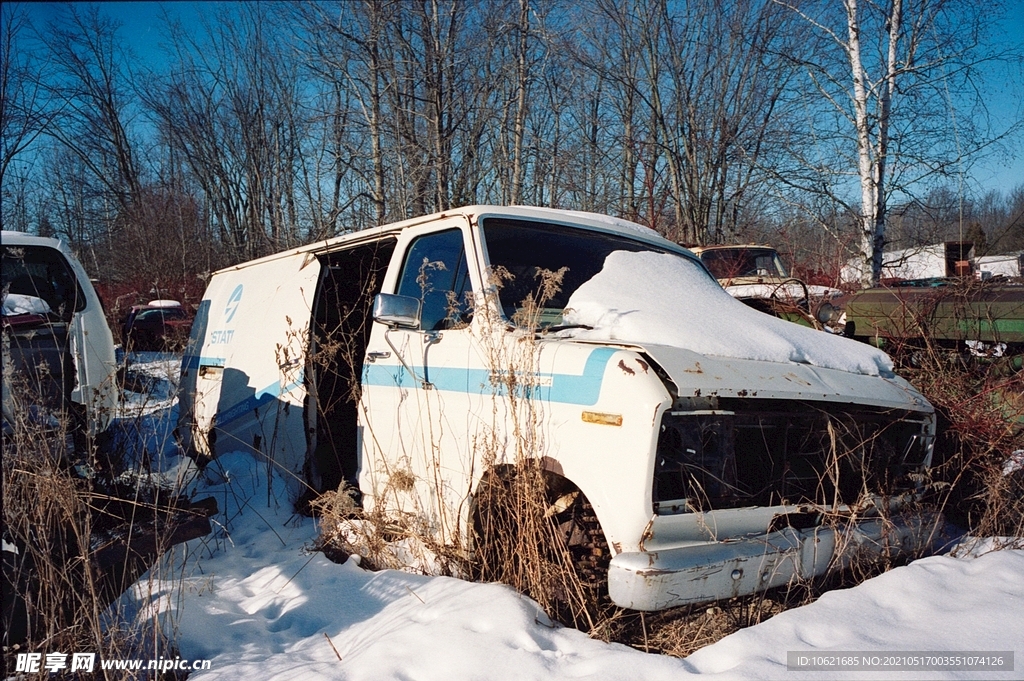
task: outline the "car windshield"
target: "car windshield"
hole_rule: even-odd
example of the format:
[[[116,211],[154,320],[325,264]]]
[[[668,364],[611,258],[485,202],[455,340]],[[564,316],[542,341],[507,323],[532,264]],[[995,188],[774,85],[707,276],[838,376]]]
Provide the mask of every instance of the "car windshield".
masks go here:
[[[786,278],[788,275],[776,251],[769,248],[718,248],[702,252],[699,257],[717,279],[728,279],[749,276],[775,277]]]
[[[522,326],[554,327],[562,324],[562,313],[574,292],[602,270],[609,255],[616,251],[667,253],[671,251],[623,236],[588,229],[541,222],[500,218],[488,218],[483,221],[483,229],[492,276],[499,285],[499,297],[505,318]],[[541,294],[547,273],[558,273],[564,269],[560,284]],[[530,299],[540,304],[529,319],[523,319],[524,303]],[[678,257],[692,267],[701,269],[683,256]]]

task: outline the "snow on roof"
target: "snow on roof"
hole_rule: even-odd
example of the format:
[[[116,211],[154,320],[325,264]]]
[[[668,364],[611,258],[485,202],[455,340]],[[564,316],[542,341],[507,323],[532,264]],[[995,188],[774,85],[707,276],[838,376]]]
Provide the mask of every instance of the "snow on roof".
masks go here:
[[[793,362],[869,375],[892,374],[892,362],[885,353],[864,344],[781,320],[755,310],[732,298],[719,284],[697,265],[672,254],[617,251],[609,255],[601,272],[578,289],[570,298],[563,323],[588,325],[594,329],[574,332],[574,338],[596,340],[605,339],[676,346],[711,356],[779,362]]]
[[[13,293],[8,293],[3,297],[2,310],[3,316],[13,316],[29,314],[32,315],[44,315],[51,312],[50,305],[42,298],[25,294]]]
[[[160,308],[181,307],[180,301],[169,299],[155,299],[157,300],[152,300],[146,304],[148,307],[155,308]]]

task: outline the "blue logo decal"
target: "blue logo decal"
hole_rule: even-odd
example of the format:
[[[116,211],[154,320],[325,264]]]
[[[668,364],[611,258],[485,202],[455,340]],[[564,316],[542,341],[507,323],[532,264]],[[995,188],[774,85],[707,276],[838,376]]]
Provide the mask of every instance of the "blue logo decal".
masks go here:
[[[239,303],[241,299],[243,291],[243,285],[239,284],[234,290],[230,296],[224,311],[225,316],[224,323],[230,323],[237,311]]]

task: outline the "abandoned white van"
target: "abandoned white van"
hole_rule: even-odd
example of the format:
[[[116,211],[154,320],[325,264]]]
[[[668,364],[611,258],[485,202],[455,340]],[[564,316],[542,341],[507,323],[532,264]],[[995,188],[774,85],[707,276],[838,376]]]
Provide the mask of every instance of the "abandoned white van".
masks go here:
[[[746,594],[819,573],[856,553],[907,549],[918,537],[920,523],[901,511],[914,498],[930,461],[935,427],[932,407],[908,383],[892,374],[888,357],[873,348],[764,315],[731,298],[692,254],[642,226],[600,215],[526,207],[469,206],[339,237],[216,272],[202,301],[182,368],[179,439],[197,457],[245,449],[268,461],[268,470],[317,489],[331,489],[346,481],[361,490],[363,507],[419,517],[440,542],[470,541],[481,483],[528,460],[539,462],[557,496],[552,515],[584,507],[591,523],[579,548],[607,580],[609,597],[624,608],[654,610]]]
[[[105,430],[114,416],[120,395],[116,380],[116,363],[113,339],[99,299],[84,269],[62,241],[10,231],[2,231],[3,363],[3,415],[5,423],[13,423],[18,410],[26,409],[24,388],[39,393],[30,398],[48,412],[68,410],[75,426],[93,435]]]

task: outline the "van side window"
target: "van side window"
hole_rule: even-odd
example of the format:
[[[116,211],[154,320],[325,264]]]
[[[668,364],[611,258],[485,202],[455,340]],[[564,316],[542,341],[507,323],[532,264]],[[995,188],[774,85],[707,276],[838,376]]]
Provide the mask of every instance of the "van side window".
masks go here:
[[[452,229],[415,238],[408,250],[399,283],[398,294],[421,299],[422,303],[421,325],[423,330],[437,330],[450,328],[468,322],[471,316],[466,298],[471,288],[462,233],[460,229]]]

